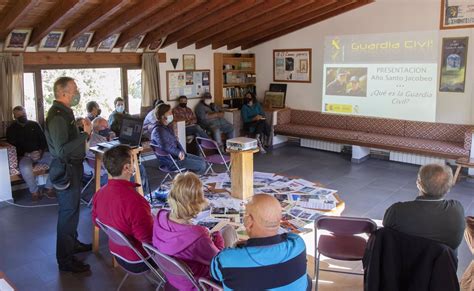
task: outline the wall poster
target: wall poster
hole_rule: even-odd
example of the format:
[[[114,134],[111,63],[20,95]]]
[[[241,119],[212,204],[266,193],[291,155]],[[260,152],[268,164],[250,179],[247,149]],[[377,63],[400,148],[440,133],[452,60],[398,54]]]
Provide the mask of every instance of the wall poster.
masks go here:
[[[465,92],[465,81],[468,44],[468,37],[454,37],[452,38],[443,38],[442,45],[440,79],[439,92]]]
[[[302,82],[311,83],[311,49],[277,49],[273,51],[273,80],[277,82]]]
[[[200,98],[201,94],[205,92],[210,92],[210,70],[183,70],[179,71],[167,71],[167,101],[173,101],[178,100],[179,96],[183,95],[190,99],[196,98]]]
[[[463,28],[474,27],[474,0],[441,0],[441,6],[440,29],[450,29]]]

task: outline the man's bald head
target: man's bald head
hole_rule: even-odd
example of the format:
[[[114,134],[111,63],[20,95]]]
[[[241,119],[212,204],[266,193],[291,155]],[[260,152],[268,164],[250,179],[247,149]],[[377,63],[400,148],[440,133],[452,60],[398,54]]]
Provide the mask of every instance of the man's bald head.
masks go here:
[[[92,123],[93,129],[93,131],[97,133],[98,131],[103,130],[107,128],[108,128],[108,124],[107,120],[99,116],[94,119]]]
[[[276,235],[280,224],[282,213],[281,206],[277,199],[272,196],[265,194],[259,194],[253,196],[246,206],[246,214],[244,223],[249,237],[266,237]]]

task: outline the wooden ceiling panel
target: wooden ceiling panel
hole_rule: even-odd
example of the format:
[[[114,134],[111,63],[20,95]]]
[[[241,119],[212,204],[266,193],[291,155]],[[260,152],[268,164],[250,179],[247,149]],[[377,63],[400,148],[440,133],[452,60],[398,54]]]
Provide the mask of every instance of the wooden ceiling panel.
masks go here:
[[[30,26],[25,23],[25,19],[27,15],[33,12],[39,3],[41,1],[35,0],[20,0],[14,3],[5,3],[4,9],[0,19],[0,40],[4,40],[9,33],[15,28],[29,28]]]
[[[371,3],[376,1],[374,0],[360,0],[352,4],[344,5],[329,12],[316,17],[317,18],[312,19],[299,23],[291,25],[274,30],[273,32],[256,38],[252,40],[248,40],[247,42],[242,44],[241,47],[243,50],[248,49],[257,45],[288,34],[303,28],[317,23],[349,11]]]

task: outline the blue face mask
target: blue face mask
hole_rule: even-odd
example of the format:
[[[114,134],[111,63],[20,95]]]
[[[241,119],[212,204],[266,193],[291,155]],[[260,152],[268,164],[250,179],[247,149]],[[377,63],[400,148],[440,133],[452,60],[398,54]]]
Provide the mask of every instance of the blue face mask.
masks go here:
[[[168,115],[167,118],[167,122],[168,124],[172,123],[174,118],[173,115]]]
[[[111,130],[112,129],[107,128],[106,129],[100,130],[99,129],[98,134],[104,137],[108,138],[110,134]]]
[[[79,104],[81,97],[80,93],[78,91],[73,97],[71,104],[71,106],[75,106]]]
[[[124,107],[125,106],[121,105],[116,107],[116,111],[119,113],[123,113],[124,111]]]

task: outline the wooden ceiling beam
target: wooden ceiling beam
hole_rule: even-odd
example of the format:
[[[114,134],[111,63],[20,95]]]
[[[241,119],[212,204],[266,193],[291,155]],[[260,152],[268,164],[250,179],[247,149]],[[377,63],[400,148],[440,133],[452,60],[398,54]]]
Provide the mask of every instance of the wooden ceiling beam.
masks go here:
[[[285,5],[281,6],[277,9],[273,11],[264,14],[257,18],[251,19],[244,22],[238,25],[220,33],[211,38],[212,48],[215,49],[225,45],[228,43],[228,39],[238,36],[241,32],[246,31],[255,27],[258,27],[264,24],[287,15],[298,9],[306,7],[314,4],[316,0],[294,0]],[[223,40],[227,40],[224,43]]]
[[[64,45],[69,45],[75,39],[84,33],[93,30],[93,28],[97,27],[107,19],[111,16],[117,13],[122,9],[126,7],[130,4],[130,0],[104,0],[98,7],[93,10],[89,14],[85,15],[72,26],[67,29],[64,36],[62,43]]]
[[[141,45],[142,47],[146,47],[154,41],[184,28],[193,27],[200,27],[206,19],[215,19],[215,12],[221,10],[225,10],[229,11],[230,9],[229,5],[233,4],[236,0],[211,0],[196,8],[181,15],[176,19],[171,22],[167,23],[148,33]],[[168,36],[165,42],[162,47],[163,47],[176,42],[176,39],[169,40]],[[249,2],[240,0],[237,2]]]
[[[39,43],[50,31],[56,28],[61,25],[64,21],[72,16],[78,12],[83,5],[87,3],[87,0],[66,0],[62,1],[59,1],[57,5],[44,16],[39,24],[33,29],[32,34],[30,40],[30,45],[35,45]]]
[[[285,35],[325,20],[341,14],[346,12],[374,2],[376,0],[364,0],[351,4],[347,5],[331,12],[321,15],[313,19],[308,20],[294,25],[283,27],[282,29],[278,29],[274,30],[271,34],[263,35],[256,39],[250,40],[246,43],[243,43],[241,47],[245,50],[265,42]]]
[[[142,34],[147,33],[161,26],[170,23],[171,25],[171,21],[181,15],[191,10],[196,9],[197,6],[203,5],[204,0],[179,0],[181,1],[176,1],[151,15],[145,19],[140,20],[140,22],[133,26],[122,32],[120,37],[116,45],[118,47],[122,46],[135,37]]]
[[[113,34],[121,32],[127,29],[142,19],[146,17],[155,12],[159,9],[167,6],[174,2],[173,0],[141,0],[129,9],[123,12],[112,20],[107,22],[105,25],[97,29],[94,34],[91,44],[91,46],[97,46],[100,42],[108,37]]]
[[[223,35],[219,40],[212,43],[212,48],[215,49],[219,48],[225,45],[233,46],[238,41],[265,30],[282,26],[286,26],[288,21],[301,18],[304,15],[310,14],[328,5],[335,3],[338,0],[317,0],[307,5],[303,5],[291,11],[285,10],[281,11],[277,16],[269,15],[254,22],[239,31],[235,30]]]
[[[237,26],[251,19],[257,18],[264,14],[268,12],[273,11],[290,2],[290,0],[268,0],[263,3],[257,6],[253,9],[245,12],[240,13],[234,17],[226,20],[220,23],[218,23],[187,38],[182,40],[182,41],[187,43],[191,42],[196,44],[196,49],[202,48],[210,44],[212,39],[222,32]]]
[[[264,0],[240,0],[227,7],[221,9],[212,15],[212,17],[207,17],[201,20],[198,25],[191,25],[187,26],[180,30],[175,32],[168,36],[165,43],[162,47],[165,47],[170,44],[177,42],[178,49],[191,45],[194,41],[181,42],[180,40],[182,40],[204,30],[207,31],[208,28],[212,26],[223,22],[234,17],[241,12],[256,8],[255,6],[261,4]]]
[[[38,0],[17,0],[13,7],[5,11],[2,15],[0,22],[0,40],[4,40],[11,31],[18,26],[18,24],[28,13],[32,11],[35,6],[41,1]]]

